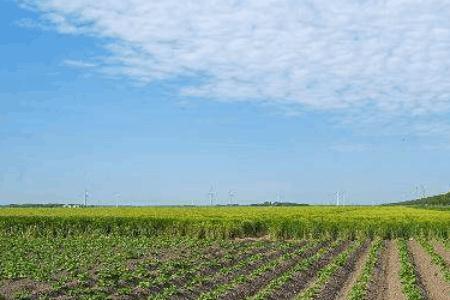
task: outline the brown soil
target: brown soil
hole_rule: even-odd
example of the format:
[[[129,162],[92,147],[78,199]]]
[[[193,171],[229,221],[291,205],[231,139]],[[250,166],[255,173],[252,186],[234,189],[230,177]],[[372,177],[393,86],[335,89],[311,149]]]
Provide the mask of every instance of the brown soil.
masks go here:
[[[249,241],[275,241],[268,235],[263,235],[265,236],[257,237],[238,237],[234,239],[234,240],[238,242]]]
[[[438,267],[432,263],[431,258],[419,244],[415,241],[409,241],[408,246],[412,254],[416,268],[420,278],[423,285],[426,290],[429,299],[438,300],[446,300],[450,299],[450,285],[443,280],[442,275]]]
[[[350,243],[348,240],[338,247],[330,251],[327,255],[311,266],[308,270],[301,272],[296,273],[290,281],[277,290],[271,295],[270,295],[269,299],[290,299],[294,297],[310,283],[316,276],[318,272],[332,261],[335,256],[342,252],[347,248]]]
[[[444,260],[446,263],[446,264],[450,266],[450,252],[446,249],[442,243],[442,242],[435,241],[432,243],[435,250]]]
[[[362,247],[358,254],[359,255],[355,255],[355,260],[349,259],[350,265],[344,267],[340,272],[344,274],[341,278],[345,279],[338,282],[336,281],[337,284],[333,294],[329,294],[328,298],[320,297],[317,299],[329,299],[346,300],[348,294],[355,283],[359,277],[363,269],[369,253],[368,248],[370,247],[366,246]],[[326,288],[321,292],[324,293]]]
[[[386,241],[385,248],[381,254],[375,268],[372,281],[369,285],[367,295],[367,300],[407,300],[403,293],[399,275],[400,269],[400,261],[398,252],[395,241],[389,240],[391,241]]]
[[[46,292],[52,289],[50,285],[45,283],[40,282],[29,279],[20,279],[16,280],[6,280],[1,282],[0,291],[0,299],[3,297],[8,300],[11,299],[15,299],[15,294],[19,293],[24,292],[31,296],[31,299],[36,299],[38,294]]]

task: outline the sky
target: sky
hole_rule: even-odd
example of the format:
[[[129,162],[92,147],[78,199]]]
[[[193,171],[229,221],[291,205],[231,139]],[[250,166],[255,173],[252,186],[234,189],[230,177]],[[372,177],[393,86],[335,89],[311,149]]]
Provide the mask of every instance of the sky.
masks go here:
[[[89,1],[28,0],[24,1],[2,0],[0,4],[0,203],[80,203],[87,188],[91,204],[165,205],[184,204],[207,205],[210,188],[216,193],[215,203],[228,203],[230,190],[234,193],[233,201],[242,204],[276,200],[317,204],[334,204],[337,191],[343,195],[346,204],[377,204],[414,198],[419,194],[434,194],[448,191],[450,186],[450,3],[445,0],[362,0],[358,1],[296,0],[169,0]]]

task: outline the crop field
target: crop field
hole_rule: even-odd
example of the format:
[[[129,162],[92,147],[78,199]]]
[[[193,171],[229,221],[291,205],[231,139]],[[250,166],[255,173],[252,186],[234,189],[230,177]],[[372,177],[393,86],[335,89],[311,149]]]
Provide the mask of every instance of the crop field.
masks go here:
[[[450,217],[448,212],[398,207],[309,207],[275,208],[236,207],[224,208],[162,208],[96,208],[62,209],[0,209],[0,299],[358,299],[450,299],[450,245],[448,238]]]
[[[150,207],[142,208],[136,207],[112,208],[54,208],[50,209],[22,208],[0,208],[0,233],[39,236],[62,236],[89,233],[113,235],[140,236],[171,235],[204,238],[269,237],[277,239],[294,239],[324,237],[353,239],[359,237],[406,238],[418,236],[446,238],[450,235],[450,211],[443,211],[405,207],[359,207],[311,206],[309,207]]]

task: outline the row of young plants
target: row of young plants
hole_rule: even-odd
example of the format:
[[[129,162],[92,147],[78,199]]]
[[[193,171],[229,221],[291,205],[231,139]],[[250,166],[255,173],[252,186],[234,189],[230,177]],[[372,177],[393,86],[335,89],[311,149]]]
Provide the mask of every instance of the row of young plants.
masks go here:
[[[80,238],[66,239],[62,238],[48,239],[43,238],[29,239],[18,237],[2,237],[0,239],[0,280],[15,280],[26,279],[47,286],[46,291],[57,293],[69,282],[77,282],[77,286],[71,290],[75,290],[82,287],[83,283],[88,281],[90,276],[89,271],[101,261],[107,264],[117,261],[125,261],[138,258],[147,253],[158,251],[159,247],[170,249],[170,245],[175,240],[154,240],[146,238],[137,240],[131,240],[120,237],[106,237],[95,239],[88,239]],[[16,291],[23,295],[36,293],[32,290]]]
[[[376,264],[380,257],[380,253],[382,250],[384,243],[382,240],[376,240],[371,244],[367,258],[362,271],[355,283],[351,289],[347,297],[348,300],[357,300],[364,299],[367,293],[368,286],[372,278]]]
[[[240,253],[257,246],[255,243],[237,243],[229,241],[222,241],[211,247],[206,247],[190,249],[188,255],[178,257],[167,260],[157,265],[154,265],[144,260],[139,262],[133,270],[125,268],[115,270],[110,268],[102,271],[100,277],[108,280],[107,284],[100,285],[101,291],[108,294],[135,295],[138,297],[145,297],[154,292],[158,292],[166,288],[174,290],[175,285],[173,283],[181,278],[194,276],[205,269],[211,268],[232,259],[232,257]]]
[[[424,239],[419,239],[418,241],[430,256],[433,263],[439,267],[442,273],[443,278],[446,282],[450,283],[450,268],[447,264],[443,257],[437,253],[431,243]]]
[[[49,282],[53,288],[45,295],[69,294],[74,297],[99,297],[114,294],[121,295],[134,294],[136,289],[145,290],[157,290],[162,288],[170,295],[176,286],[176,282],[186,276],[201,280],[203,270],[218,268],[224,265],[249,251],[257,251],[270,246],[272,242],[251,242],[211,241],[183,239],[172,239],[170,244],[160,239],[130,239],[107,237],[100,239],[21,239],[12,239],[8,237],[2,245],[2,251],[0,255],[0,268],[4,274],[10,274],[0,278],[13,279],[28,278],[37,282],[44,281]],[[158,258],[155,254],[163,252],[176,253],[179,249],[174,247],[181,244],[188,254],[167,260]],[[209,256],[205,256],[205,252],[212,244],[221,251]],[[293,247],[296,243],[276,242],[279,249]],[[51,275],[59,273],[66,268],[68,272],[56,279]],[[137,261],[131,270],[127,265],[130,260]],[[31,266],[26,268],[21,261],[28,261]],[[72,274],[68,265],[74,266]]]
[[[412,261],[410,255],[408,248],[407,241],[403,239],[399,239],[397,242],[400,260],[400,280],[402,284],[403,293],[407,298],[409,300],[421,300],[425,299],[419,286],[419,282],[415,270],[415,266]]]
[[[231,264],[223,264],[214,269],[209,268],[192,276],[181,285],[177,283],[171,285],[158,294],[151,296],[155,299],[170,299],[171,296],[177,295],[182,297],[183,293],[187,293],[191,294],[198,290],[203,286],[208,285],[214,285],[226,276],[230,274],[236,274],[243,271],[265,258],[280,255],[284,252],[305,243],[303,242],[298,243],[294,242],[280,242],[268,244],[267,242],[260,242],[261,247],[232,257]]]
[[[319,271],[316,280],[312,282],[310,286],[299,294],[296,298],[298,300],[313,300],[327,282],[339,269],[339,268],[343,267],[348,260],[351,254],[357,250],[361,245],[361,241],[357,241],[352,244],[343,252],[333,259],[334,260],[324,268]]]
[[[332,243],[331,245],[327,245],[319,249],[312,255],[303,259],[295,265],[295,266],[274,279],[262,289],[257,293],[248,299],[255,300],[260,300],[268,298],[271,295],[277,290],[284,286],[287,283],[292,280],[295,275],[301,272],[304,272],[310,268],[314,264],[340,245],[343,241],[337,240]]]
[[[215,287],[213,290],[206,292],[200,295],[198,299],[204,300],[215,299],[219,298],[235,288],[239,285],[251,282],[260,276],[267,272],[275,269],[283,263],[290,260],[300,256],[309,250],[317,246],[322,241],[312,241],[304,246],[297,249],[291,252],[286,253],[281,256],[262,265],[258,268],[252,271],[248,274],[242,274],[233,278],[230,282],[225,283]]]
[[[158,282],[164,282],[163,278],[170,277],[169,273],[174,273],[179,268],[190,268],[200,261],[205,249],[209,249],[214,244],[216,248],[221,249],[226,252],[222,259],[231,259],[230,257],[255,246],[255,243],[239,243],[228,241],[217,241],[182,239],[162,239],[111,237],[100,237],[96,239],[80,238],[59,238],[51,239],[35,238],[31,239],[4,237],[0,237],[0,280],[7,280],[11,281],[25,279],[47,286],[44,296],[50,297],[63,294],[79,298],[83,296],[105,296],[111,294],[126,294],[133,291],[129,286],[119,284],[134,279],[135,273],[143,270],[130,269],[128,265],[131,261],[137,261],[137,265],[145,266],[145,272],[150,272]],[[165,252],[174,254],[171,259],[159,258],[160,254]],[[16,293],[32,296],[35,291],[25,289]],[[182,265],[191,256],[195,256],[190,260],[190,264]],[[175,255],[181,249],[185,255]],[[139,286],[140,282],[130,286]]]
[[[39,295],[31,290],[19,290],[10,298],[17,299],[28,299],[32,298],[51,299],[62,295],[78,299],[105,299],[109,296],[156,299],[185,298],[216,299],[228,295],[241,285],[253,283],[255,279],[284,265],[288,262],[295,262],[285,271],[271,274],[270,281],[264,282],[264,287],[258,291],[254,288],[249,299],[265,299],[272,296],[298,273],[305,272],[319,261],[325,262],[322,258],[342,244],[342,240],[335,240],[328,246],[323,247],[324,240],[313,240],[306,242],[230,241],[201,240],[186,238],[127,238],[119,236],[100,236],[94,239],[88,237],[58,238],[53,239],[0,236],[0,281],[7,280],[27,279],[48,284],[48,291]],[[298,296],[298,299],[313,299],[336,272],[345,265],[351,255],[362,245],[358,239],[319,271],[312,284]],[[408,249],[407,242],[401,238],[397,244],[400,255],[401,269],[400,275],[404,292],[409,300],[424,299]],[[372,242],[362,274],[350,292],[348,300],[364,299],[367,289],[384,242],[379,239]],[[427,240],[419,240],[422,245],[442,271],[444,262]],[[204,289],[196,290],[203,285],[211,287],[210,292]],[[328,255],[327,263],[332,256]]]
[[[175,246],[177,242],[183,242],[189,247],[188,239],[181,240],[171,239],[154,239],[150,238],[130,239],[122,237],[99,237],[95,239],[79,238],[56,238],[52,239],[40,238],[28,238],[5,236],[0,236],[0,278],[7,279],[15,279],[26,278],[41,281],[48,281],[54,279],[54,276],[62,272],[67,275],[75,276],[81,271],[89,269],[103,259],[113,256],[117,260],[122,260],[135,259],[162,248],[169,249]]]
[[[152,292],[150,293],[149,297],[153,299],[166,299],[179,292],[181,287],[184,286],[188,288],[200,280],[207,279],[206,272],[219,269],[223,266],[226,266],[233,263],[237,257],[260,251],[265,251],[262,249],[270,248],[270,244],[266,242],[256,242],[251,244],[251,247],[247,247],[239,249],[227,250],[226,252],[216,255],[207,257],[203,256],[199,258],[193,258],[184,268],[180,268],[177,270],[166,272],[165,273],[169,277],[164,282],[160,282],[157,284],[151,283],[145,288],[151,288]]]

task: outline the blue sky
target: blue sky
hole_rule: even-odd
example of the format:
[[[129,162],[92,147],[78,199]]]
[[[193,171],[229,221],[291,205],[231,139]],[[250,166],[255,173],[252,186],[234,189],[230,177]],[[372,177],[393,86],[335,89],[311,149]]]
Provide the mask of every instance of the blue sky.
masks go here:
[[[445,1],[342,1],[339,5],[324,1],[185,1],[84,1],[1,1],[0,6],[0,203],[81,202],[83,191],[87,187],[95,204],[114,204],[116,197],[126,204],[191,204],[206,204],[208,191],[212,185],[217,193],[217,202],[226,202],[229,189],[235,192],[235,200],[243,204],[278,199],[289,201],[326,204],[334,199],[336,191],[345,192],[347,203],[368,204],[414,198],[417,186],[424,186],[426,193],[440,193],[450,189],[450,47],[450,5]]]

